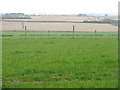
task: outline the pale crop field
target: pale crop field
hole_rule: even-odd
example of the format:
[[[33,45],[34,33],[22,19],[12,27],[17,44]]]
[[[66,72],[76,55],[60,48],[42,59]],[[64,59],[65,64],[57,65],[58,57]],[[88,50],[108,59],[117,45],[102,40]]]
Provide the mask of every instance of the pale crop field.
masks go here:
[[[89,21],[87,20],[91,21],[95,21],[95,20],[99,21],[105,18],[103,17],[95,17],[81,16],[31,16],[30,15],[31,19],[27,19],[27,21],[77,21],[81,22],[85,20],[85,21]],[[19,21],[17,20],[21,21],[25,21],[25,19],[15,19],[13,20]],[[12,22],[13,19],[4,19],[7,20],[11,20]]]
[[[93,21],[98,20],[98,21],[104,19],[101,17],[102,18],[97,17],[93,17],[81,16],[31,16],[32,20],[31,18],[31,21],[77,21],[81,22],[79,21],[89,20]]]
[[[96,30],[100,32],[100,31],[103,32],[117,32],[117,26],[114,26],[110,24],[105,24],[89,23],[58,23],[42,22],[24,22],[24,26],[25,25],[27,26],[27,30],[30,31],[49,31],[47,30],[54,31],[72,31],[73,24],[75,27],[75,31],[89,31],[87,32],[92,31],[94,32]],[[3,31],[15,31],[13,30],[20,31],[24,31],[24,28],[22,28],[22,22],[2,22],[2,27]]]

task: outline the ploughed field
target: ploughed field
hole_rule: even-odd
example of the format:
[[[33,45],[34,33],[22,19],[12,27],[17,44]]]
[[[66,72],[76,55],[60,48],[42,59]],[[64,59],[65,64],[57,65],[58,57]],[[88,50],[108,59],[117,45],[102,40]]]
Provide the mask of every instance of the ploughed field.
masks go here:
[[[22,22],[2,22],[2,27],[3,31],[23,31],[26,29],[22,27],[24,26],[23,25],[26,26],[27,31],[49,31],[47,30],[54,31],[73,31],[73,24],[75,27],[75,31],[79,31],[83,32],[85,31],[90,32],[94,32],[95,30],[99,32],[117,32],[117,26],[113,26],[112,24],[108,24],[92,23],[68,23],[52,22],[25,22],[22,24]]]
[[[117,70],[118,72],[117,66],[118,68],[118,57],[117,59],[118,54],[117,39],[115,38],[78,38],[73,39],[71,38],[68,39],[64,38],[60,39],[60,38],[56,39],[52,38],[53,39],[45,38],[17,38],[3,37],[2,46],[3,44],[3,54],[2,58],[3,66],[3,88],[34,88],[116,88],[118,85]]]
[[[80,16],[30,16],[32,19],[4,19],[2,21],[2,27],[3,31],[24,31],[25,29],[24,30],[23,26],[27,26],[27,30],[30,31],[49,31],[47,30],[54,31],[72,31],[73,24],[75,27],[75,31],[93,31],[95,30],[103,32],[103,31],[106,32],[117,32],[117,26],[113,26],[112,24],[98,23],[83,23],[81,22],[88,21],[95,21],[99,22],[107,18],[105,17],[92,17],[82,16],[84,17]],[[114,19],[114,17],[111,18]]]

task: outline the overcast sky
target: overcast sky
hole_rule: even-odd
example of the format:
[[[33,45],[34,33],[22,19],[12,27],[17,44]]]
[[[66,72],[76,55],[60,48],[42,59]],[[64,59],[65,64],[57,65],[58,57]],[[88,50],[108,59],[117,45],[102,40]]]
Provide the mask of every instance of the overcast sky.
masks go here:
[[[88,13],[116,13],[117,15],[118,9],[118,1],[120,0],[1,0],[0,5],[0,13],[12,13],[10,12],[17,13],[34,13],[38,14],[36,13],[43,14],[71,14]]]

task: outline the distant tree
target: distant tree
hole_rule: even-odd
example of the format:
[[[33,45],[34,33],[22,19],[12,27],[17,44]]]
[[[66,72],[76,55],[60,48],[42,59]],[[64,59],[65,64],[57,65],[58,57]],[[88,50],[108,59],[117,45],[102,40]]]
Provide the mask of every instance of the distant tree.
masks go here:
[[[78,14],[78,16],[88,16],[85,14]]]
[[[106,13],[105,16],[108,16]]]

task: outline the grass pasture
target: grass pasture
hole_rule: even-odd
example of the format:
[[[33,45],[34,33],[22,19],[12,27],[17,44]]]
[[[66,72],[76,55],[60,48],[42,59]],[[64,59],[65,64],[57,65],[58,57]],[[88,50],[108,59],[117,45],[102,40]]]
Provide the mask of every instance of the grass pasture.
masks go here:
[[[3,54],[2,59],[3,57],[2,63],[3,61],[3,88],[116,88],[118,85],[118,73],[117,75],[118,67],[118,52],[117,41],[116,37],[108,38],[107,36],[94,38],[86,37],[88,38],[83,37],[72,39],[72,35],[71,38],[54,38],[50,39],[46,38],[40,38],[40,36],[26,36],[29,37],[25,39],[24,37],[18,38],[18,36],[13,36],[15,37],[3,37],[3,49],[2,47]],[[25,32],[3,32],[3,35],[9,34],[13,33],[12,34],[16,35],[16,33],[20,34]],[[29,32],[33,34],[37,32]],[[111,33],[109,33],[104,34],[107,35]],[[85,34],[89,34],[87,33],[82,33]],[[115,34],[117,33],[113,33],[111,34]],[[47,36],[43,36],[41,37],[45,37]],[[43,34],[45,33],[44,31]]]

